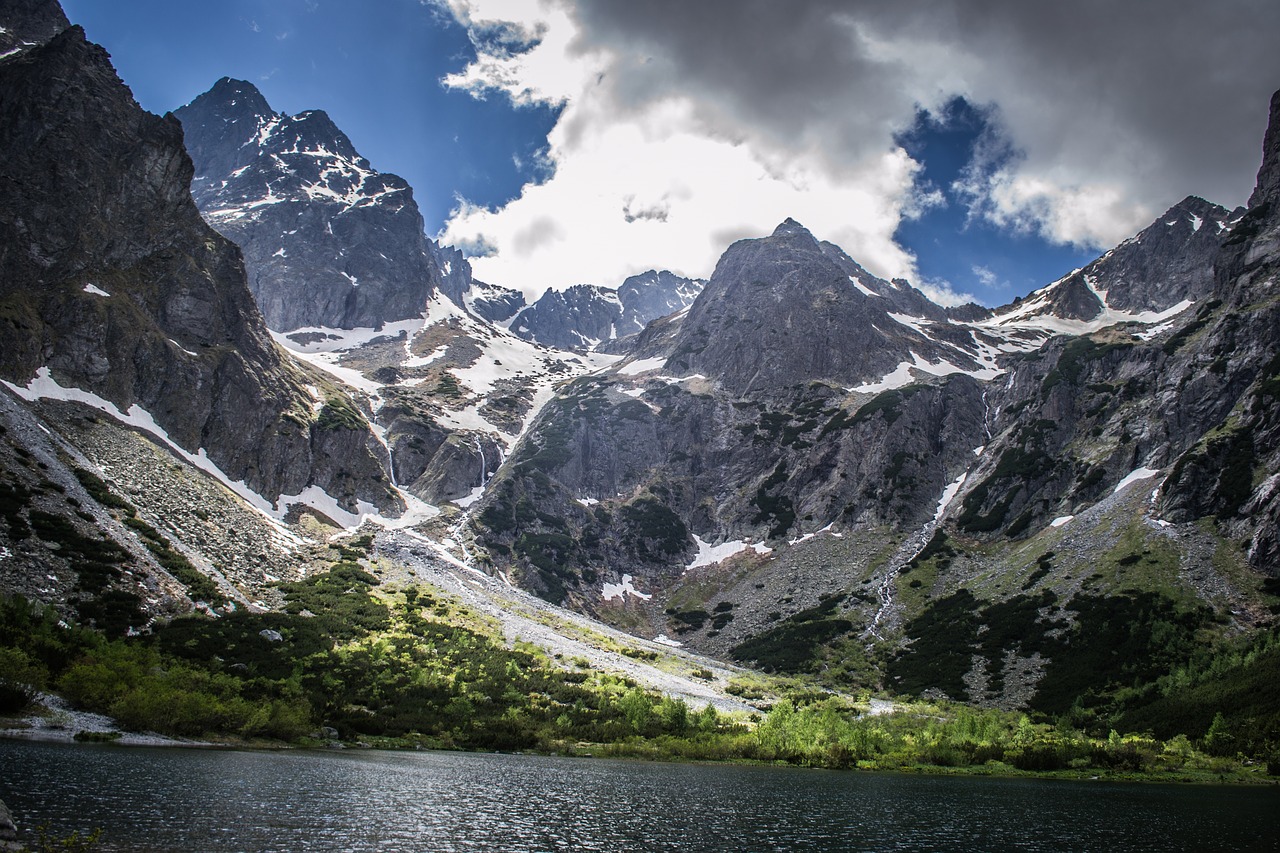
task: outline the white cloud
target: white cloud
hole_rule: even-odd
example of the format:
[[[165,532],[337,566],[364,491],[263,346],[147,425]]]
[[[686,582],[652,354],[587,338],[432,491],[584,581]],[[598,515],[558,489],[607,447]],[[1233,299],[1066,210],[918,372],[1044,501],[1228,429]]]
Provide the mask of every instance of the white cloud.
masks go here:
[[[478,94],[500,91],[517,103],[540,101],[565,104],[560,120],[549,137],[550,179],[526,186],[520,196],[496,212],[463,203],[455,212],[440,238],[455,245],[482,243],[496,250],[473,264],[477,277],[536,294],[544,289],[582,283],[615,285],[636,272],[659,266],[690,276],[707,276],[732,238],[766,235],[788,215],[802,221],[819,237],[839,244],[878,276],[911,276],[914,260],[891,239],[911,190],[916,165],[901,151],[886,145],[832,172],[822,147],[807,143],[785,155],[775,142],[754,136],[750,127],[711,126],[705,102],[672,88],[655,97],[624,98],[602,81],[636,58],[609,50],[587,49],[575,20],[557,9],[541,20],[542,41],[524,54],[486,55],[445,83]],[[498,13],[482,3],[452,4],[463,22],[490,21]],[[530,31],[540,23],[527,17],[516,19]]]
[[[957,95],[991,107],[1013,156],[972,171],[963,186],[976,214],[1010,230],[1034,231],[1056,242],[1107,247],[1130,235],[1189,192],[1232,206],[1243,201],[1251,185],[1271,86],[1280,78],[1280,57],[1270,36],[1280,25],[1280,4],[1246,0],[1215,4],[1064,0],[1055,4],[946,0],[928,7],[843,0],[704,2],[681,0],[436,0],[469,28],[479,59],[444,82],[480,97],[498,92],[517,104],[546,103],[564,106],[546,152],[550,176],[496,212],[461,204],[442,235],[444,241],[490,249],[475,265],[478,277],[535,293],[580,282],[616,284],[626,275],[656,266],[704,277],[731,238],[767,234],[783,217],[792,216],[881,276],[914,278],[914,259],[892,240],[898,223],[942,202],[935,189],[913,185],[917,167],[893,141],[923,109],[936,109]],[[925,283],[943,298],[959,297],[946,282]]]
[[[971,270],[973,274],[984,288],[994,288],[999,286],[1000,282],[996,273],[988,268],[980,265],[974,265]]]
[[[935,303],[944,307],[951,307],[980,302],[972,293],[956,291],[951,282],[941,279],[925,279],[914,285]]]

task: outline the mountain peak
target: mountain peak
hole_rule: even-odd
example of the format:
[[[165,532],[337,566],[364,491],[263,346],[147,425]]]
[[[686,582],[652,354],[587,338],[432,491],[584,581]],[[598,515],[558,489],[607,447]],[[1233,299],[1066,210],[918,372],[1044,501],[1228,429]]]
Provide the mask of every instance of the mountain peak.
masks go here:
[[[70,24],[57,0],[6,0],[5,9],[0,15],[0,55],[7,55],[35,45],[46,43],[59,33],[68,28]]]
[[[798,235],[802,234],[811,236],[810,232],[802,225],[791,217],[788,217],[774,229],[773,236],[785,236]]]
[[[250,286],[270,327],[280,332],[308,326],[380,328],[384,324],[420,315],[441,274],[430,254],[420,214],[407,184],[394,174],[377,172],[323,110],[313,109],[291,116],[276,112],[252,83],[225,77],[191,103],[174,111],[184,128],[186,144],[198,172],[190,190],[209,220],[243,250]]]
[[[223,77],[217,81],[211,89],[195,98],[188,106],[200,105],[207,109],[212,108],[222,116],[230,112],[252,113],[261,116],[274,116],[275,112],[260,91],[251,82],[228,77]]]
[[[1280,195],[1280,90],[1273,94],[1270,104],[1269,123],[1264,138],[1262,163],[1258,173],[1257,185],[1249,200],[1249,207],[1256,207],[1266,201]]]

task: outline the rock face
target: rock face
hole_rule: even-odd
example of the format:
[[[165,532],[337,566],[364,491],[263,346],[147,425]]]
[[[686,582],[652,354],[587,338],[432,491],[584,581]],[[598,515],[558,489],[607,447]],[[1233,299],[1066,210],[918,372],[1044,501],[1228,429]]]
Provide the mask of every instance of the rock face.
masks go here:
[[[509,326],[514,333],[530,341],[562,349],[581,350],[592,350],[601,343],[618,337],[617,324],[622,314],[622,307],[615,291],[590,285],[576,285],[564,290],[548,290],[533,304],[522,310]]]
[[[946,344],[946,312],[911,287],[875,279],[832,244],[819,242],[797,222],[787,219],[768,238],[739,241],[726,250],[704,291],[692,306],[676,338],[669,366],[679,374],[698,373],[715,380],[721,388],[733,394],[764,393],[813,380],[850,385],[882,376],[914,355],[932,363],[948,357],[965,370],[980,369],[974,352],[961,352]],[[942,332],[941,337],[922,331],[925,323]]]
[[[360,499],[388,509],[398,505],[372,449],[374,438],[358,417],[346,421],[317,419],[309,387],[319,383],[284,357],[272,341],[248,289],[239,250],[204,223],[188,192],[193,171],[177,120],[144,113],[115,74],[104,51],[71,26],[41,45],[0,60],[0,338],[0,377],[33,397],[53,392],[53,385],[90,392],[125,412],[144,409],[171,443],[192,455],[202,452],[230,479],[242,481],[269,501],[316,485],[352,509]],[[326,383],[328,399],[338,400],[342,393]],[[30,384],[39,372],[47,377],[39,388]]]
[[[1214,264],[1224,232],[1233,215],[1223,207],[1193,196],[1172,207],[1145,229],[1098,259],[1012,305],[994,311],[994,322],[1001,325],[1056,318],[1077,323],[1061,327],[1063,331],[1085,331],[1090,325],[1099,326],[1175,309],[1178,305],[1206,299],[1214,289]]]
[[[10,0],[3,14],[3,30],[0,34],[0,59],[34,46],[44,44],[70,25],[63,11],[55,0]]]
[[[618,287],[617,294],[623,310],[618,329],[621,335],[628,335],[640,332],[653,320],[673,314],[689,307],[705,285],[704,281],[684,278],[667,271],[651,270],[628,278]]]
[[[1262,162],[1248,208],[1225,236],[1215,270],[1213,312],[1200,315],[1183,336],[1187,349],[1199,352],[1198,367],[1208,361],[1210,374],[1217,372],[1232,380],[1234,405],[1212,432],[1206,432],[1194,446],[1181,456],[1163,486],[1163,507],[1170,518],[1184,520],[1212,515],[1235,537],[1246,541],[1249,564],[1273,577],[1280,577],[1280,307],[1275,296],[1280,274],[1280,95],[1278,91],[1271,100],[1269,125],[1264,139]]]
[[[186,144],[197,169],[190,190],[208,221],[243,250],[250,288],[270,328],[280,332],[306,327],[381,328],[384,323],[419,316],[442,280],[410,188],[400,177],[375,171],[323,111],[315,110],[288,116],[275,112],[252,84],[223,77],[209,91],[175,112],[184,127]]]
[[[1192,197],[1092,264],[1006,309],[946,312],[906,283],[876,280],[839,250],[788,219],[770,236],[731,245],[687,314],[654,323],[640,335],[629,359],[612,371],[577,380],[549,405],[482,502],[478,530],[499,561],[538,593],[597,610],[604,605],[598,586],[630,574],[640,590],[675,589],[706,543],[802,541],[839,525],[889,550],[902,537],[918,552],[938,529],[975,541],[1014,543],[1090,510],[1136,478],[1166,476],[1157,507],[1173,524],[1217,515],[1224,538],[1252,538],[1248,561],[1264,571],[1276,548],[1273,523],[1280,461],[1274,458],[1274,407],[1261,397],[1275,368],[1277,323],[1260,291],[1277,253],[1259,247],[1276,237],[1264,199],[1228,233],[1226,210]],[[1232,418],[1242,405],[1256,421]]]
[[[592,285],[577,285],[562,291],[548,291],[536,302],[521,311],[510,324],[511,331],[526,339],[546,346],[579,351],[617,351],[618,342],[639,333],[652,321],[688,308],[702,289],[704,282],[677,276],[670,271],[651,271],[627,278],[617,290]]]

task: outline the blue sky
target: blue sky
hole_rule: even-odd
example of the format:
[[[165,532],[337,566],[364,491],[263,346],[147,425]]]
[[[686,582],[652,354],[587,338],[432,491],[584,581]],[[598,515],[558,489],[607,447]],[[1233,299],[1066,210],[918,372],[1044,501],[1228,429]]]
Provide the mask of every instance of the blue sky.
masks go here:
[[[376,168],[401,175],[410,182],[430,233],[438,231],[455,205],[455,193],[483,206],[500,205],[517,195],[523,183],[540,178],[544,170],[539,156],[559,109],[537,104],[515,109],[506,98],[478,100],[463,92],[447,90],[438,81],[476,58],[466,30],[449,15],[416,2],[342,2],[338,0],[225,0],[209,3],[163,0],[67,0],[62,4],[71,21],[84,27],[89,38],[107,48],[118,71],[144,109],[160,114],[190,102],[224,76],[247,80],[258,86],[274,109],[293,115],[307,109],[324,109]]]
[[[915,4],[820,0],[781,4],[767,0],[521,0],[229,0],[217,3],[150,0],[63,0],[69,18],[110,51],[117,69],[145,108],[158,113],[186,104],[224,75],[249,80],[282,112],[325,109],[377,169],[400,174],[413,185],[429,234],[474,252],[478,278],[536,293],[581,282],[613,285],[652,266],[705,277],[730,241],[769,233],[783,218],[792,216],[884,278],[904,276],[944,303],[969,297],[994,306],[1048,282],[1136,232],[1189,193],[1233,207],[1244,202],[1253,181],[1271,87],[1280,81],[1280,5],[1262,0],[1112,4],[1096,0],[1063,0],[1054,4],[938,0],[922,15]]]
[[[987,113],[957,97],[934,113],[920,111],[911,128],[898,136],[896,141],[922,166],[915,181],[924,191],[934,193],[934,203],[927,205],[918,217],[902,220],[894,238],[916,255],[919,273],[925,280],[944,279],[994,305],[1007,302],[1053,280],[1065,272],[1087,264],[1099,254],[1098,247],[1050,242],[1038,232],[996,225],[973,212],[962,186],[976,167],[989,172],[1004,164],[1011,152],[999,151],[994,159],[980,154],[1000,134]]]

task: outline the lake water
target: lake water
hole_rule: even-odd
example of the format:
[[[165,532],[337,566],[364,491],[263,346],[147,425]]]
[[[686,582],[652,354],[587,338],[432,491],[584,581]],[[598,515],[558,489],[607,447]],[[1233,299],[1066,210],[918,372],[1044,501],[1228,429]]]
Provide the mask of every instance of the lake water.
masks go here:
[[[1005,850],[1145,851],[1280,850],[1280,791],[1275,788],[1182,786],[813,771],[787,768],[664,764],[588,759],[434,752],[255,752],[0,741],[0,795],[23,828],[48,823],[58,833],[102,827],[104,851],[688,851]]]

